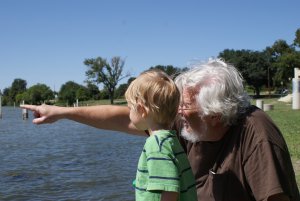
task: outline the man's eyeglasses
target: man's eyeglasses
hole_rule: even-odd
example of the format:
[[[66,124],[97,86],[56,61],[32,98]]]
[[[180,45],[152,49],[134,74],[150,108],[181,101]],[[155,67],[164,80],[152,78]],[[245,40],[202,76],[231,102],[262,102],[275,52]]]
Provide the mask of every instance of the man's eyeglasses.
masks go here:
[[[179,110],[187,111],[188,110],[198,110],[199,108],[200,107],[196,107],[189,103],[180,103],[178,109]]]

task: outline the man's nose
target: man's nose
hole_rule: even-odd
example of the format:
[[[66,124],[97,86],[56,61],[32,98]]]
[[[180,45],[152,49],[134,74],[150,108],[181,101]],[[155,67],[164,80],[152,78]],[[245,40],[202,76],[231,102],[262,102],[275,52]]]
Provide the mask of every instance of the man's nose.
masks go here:
[[[178,114],[183,115],[184,113],[184,108],[181,106],[179,106],[178,109]]]

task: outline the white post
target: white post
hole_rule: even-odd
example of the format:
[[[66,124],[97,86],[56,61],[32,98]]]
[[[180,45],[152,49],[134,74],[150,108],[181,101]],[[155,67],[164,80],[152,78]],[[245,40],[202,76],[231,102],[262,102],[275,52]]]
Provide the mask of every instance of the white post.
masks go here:
[[[2,119],[2,96],[0,94],[0,119]]]
[[[76,101],[76,107],[78,107],[79,103],[77,98]]]
[[[274,105],[272,104],[264,104],[264,111],[269,111],[274,109]]]
[[[28,118],[28,110],[24,108],[22,110],[22,116],[23,120],[29,119]],[[25,103],[24,99],[22,104],[24,105]]]
[[[300,70],[298,68],[294,68],[294,72],[295,76],[292,80],[293,85],[292,102],[292,109],[300,109]]]
[[[256,106],[262,110],[264,110],[263,103],[264,105],[264,101],[260,99],[257,99],[256,102]]]

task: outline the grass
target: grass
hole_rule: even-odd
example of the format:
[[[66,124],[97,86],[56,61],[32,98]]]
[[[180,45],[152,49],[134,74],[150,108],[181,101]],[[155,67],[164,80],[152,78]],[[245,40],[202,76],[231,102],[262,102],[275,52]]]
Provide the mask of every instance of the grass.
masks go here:
[[[300,122],[299,124],[300,116],[300,110],[293,110],[292,107],[291,103],[286,103],[277,101],[277,99],[263,99],[264,103],[271,104],[275,105],[274,106],[274,110],[268,111],[266,112],[272,119],[274,121],[281,131],[284,137],[286,142],[289,149],[295,172],[298,185],[300,188]],[[256,105],[255,100],[253,100],[253,104]]]

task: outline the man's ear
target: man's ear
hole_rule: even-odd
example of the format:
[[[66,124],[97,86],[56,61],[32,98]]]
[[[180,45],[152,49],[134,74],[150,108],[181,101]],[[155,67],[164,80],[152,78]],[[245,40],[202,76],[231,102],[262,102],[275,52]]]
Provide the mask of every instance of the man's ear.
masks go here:
[[[221,123],[221,114],[213,114],[215,115],[211,115],[210,118],[211,125],[214,126],[219,125],[217,124]]]

